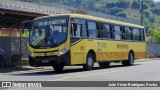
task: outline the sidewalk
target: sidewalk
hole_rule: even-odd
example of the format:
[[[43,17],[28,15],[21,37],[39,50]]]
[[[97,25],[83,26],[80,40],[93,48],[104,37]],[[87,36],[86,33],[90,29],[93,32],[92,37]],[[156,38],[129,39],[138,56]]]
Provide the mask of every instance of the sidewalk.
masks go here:
[[[52,66],[50,69],[50,67],[36,67],[26,66],[22,66],[24,67],[19,68],[21,67],[14,67],[4,68],[0,68],[0,75],[10,75],[24,73],[28,73],[35,72],[46,71],[50,70],[51,72],[51,69],[53,70]]]
[[[11,75],[25,73],[31,73],[36,72],[34,73],[38,72],[42,72],[53,71],[55,70],[51,67],[53,66],[47,67],[37,67],[25,66],[21,67],[23,68],[17,67],[4,68],[0,68],[0,75]],[[142,62],[149,61],[160,60],[160,58],[149,59],[147,58],[145,59],[138,59],[134,61],[137,62]],[[68,66],[63,69],[69,69],[82,68],[81,66],[73,66],[75,67],[71,66]],[[95,65],[96,66],[98,66],[97,62]],[[114,63],[113,65],[115,65]]]
[[[160,60],[160,58],[154,58],[148,59],[150,58],[146,58],[144,59],[138,59],[134,61],[136,62],[140,62],[149,61]]]

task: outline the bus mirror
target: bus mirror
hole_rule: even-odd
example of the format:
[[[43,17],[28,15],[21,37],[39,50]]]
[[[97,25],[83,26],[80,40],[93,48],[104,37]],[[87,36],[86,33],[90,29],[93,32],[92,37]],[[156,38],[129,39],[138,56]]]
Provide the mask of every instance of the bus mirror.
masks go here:
[[[21,26],[22,32],[23,35],[24,31],[25,30],[30,30],[32,26],[33,22],[34,21],[25,21],[21,23],[23,24]]]

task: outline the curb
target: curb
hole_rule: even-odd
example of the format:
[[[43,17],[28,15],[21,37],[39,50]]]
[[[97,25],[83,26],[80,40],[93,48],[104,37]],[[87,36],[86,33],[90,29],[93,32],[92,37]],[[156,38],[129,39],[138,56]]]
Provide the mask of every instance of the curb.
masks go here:
[[[145,59],[139,59],[135,60],[135,62],[139,62],[152,61],[156,61],[160,60],[160,58],[153,58],[151,59],[147,58]]]

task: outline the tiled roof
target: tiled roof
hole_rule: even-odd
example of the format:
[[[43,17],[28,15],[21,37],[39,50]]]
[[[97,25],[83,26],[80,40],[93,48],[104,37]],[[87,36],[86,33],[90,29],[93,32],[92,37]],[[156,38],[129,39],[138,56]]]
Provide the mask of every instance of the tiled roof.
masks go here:
[[[10,4],[0,3],[0,9],[5,10],[10,10],[14,11],[25,12],[39,14],[49,14],[54,13],[55,15],[55,12],[46,10],[44,10],[36,9],[27,7],[12,5]]]

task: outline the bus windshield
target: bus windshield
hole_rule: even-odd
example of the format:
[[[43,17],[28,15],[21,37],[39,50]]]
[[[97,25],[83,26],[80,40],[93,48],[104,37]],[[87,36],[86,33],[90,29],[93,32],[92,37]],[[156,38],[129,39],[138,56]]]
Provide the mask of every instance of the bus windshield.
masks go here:
[[[54,17],[50,18],[38,19],[34,21],[32,28],[30,32],[30,45],[36,47],[50,47],[59,46],[57,45],[61,44],[66,41],[67,37],[68,25],[68,17]]]

